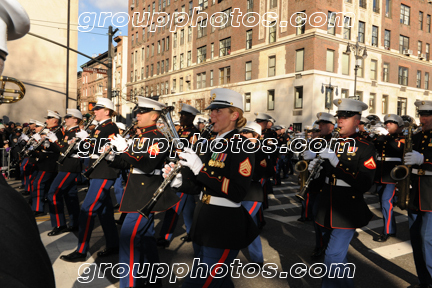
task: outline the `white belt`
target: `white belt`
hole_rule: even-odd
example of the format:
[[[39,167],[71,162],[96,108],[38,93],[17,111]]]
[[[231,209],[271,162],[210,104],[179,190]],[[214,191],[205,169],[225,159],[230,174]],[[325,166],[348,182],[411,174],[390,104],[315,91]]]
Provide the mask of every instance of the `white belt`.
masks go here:
[[[90,157],[90,159],[98,159],[100,155],[94,154],[93,153]]]
[[[393,157],[377,157],[377,160],[388,161],[402,161],[402,159],[401,158]]]
[[[76,154],[72,154],[71,157],[72,158],[80,158],[80,156]]]
[[[241,203],[234,202],[228,199],[220,197],[212,196],[213,195],[204,194],[202,191],[199,198],[203,203],[208,204],[219,206],[234,208],[237,208],[241,206]]]
[[[420,176],[425,175],[432,175],[432,171],[425,170],[413,168],[412,171],[413,174],[420,175]]]
[[[137,168],[133,167],[131,170],[131,174],[138,174],[155,175],[161,175],[161,171],[160,169],[156,169],[154,170],[150,173],[146,173]]]
[[[340,186],[347,187],[351,187],[351,185],[350,185],[344,181],[340,179],[336,179],[335,178],[336,182],[333,186]],[[329,177],[326,177],[325,182],[327,184],[329,184],[330,180]]]

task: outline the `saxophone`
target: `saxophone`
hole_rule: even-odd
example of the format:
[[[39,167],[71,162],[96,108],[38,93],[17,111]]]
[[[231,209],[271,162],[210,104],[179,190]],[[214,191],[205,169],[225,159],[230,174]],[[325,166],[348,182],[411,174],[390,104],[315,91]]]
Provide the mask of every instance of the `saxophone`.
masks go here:
[[[299,181],[300,189],[302,189],[303,188],[308,177],[309,172],[308,169],[308,162],[305,160],[300,160],[295,164],[294,169],[295,171],[299,172]],[[305,135],[304,140],[305,138],[306,143],[308,143],[308,133],[306,128],[304,131]]]

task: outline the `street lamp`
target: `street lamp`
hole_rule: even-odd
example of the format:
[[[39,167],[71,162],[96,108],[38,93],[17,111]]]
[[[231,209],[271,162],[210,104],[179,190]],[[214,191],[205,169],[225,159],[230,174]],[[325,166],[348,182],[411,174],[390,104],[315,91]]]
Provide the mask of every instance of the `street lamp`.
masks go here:
[[[333,90],[336,89],[335,93],[337,97],[338,95],[338,86],[332,85],[331,82],[331,76],[330,79],[329,84],[322,83],[321,93],[324,94],[325,94],[325,108],[329,110],[328,111],[329,113],[333,105],[332,100]]]
[[[351,48],[354,53],[356,59],[355,66],[354,71],[355,69],[355,73],[354,92],[354,97],[356,97],[356,91],[357,73],[358,69],[361,65],[362,60],[367,58],[367,55],[366,46],[362,47],[359,45],[358,38],[356,44],[351,44],[348,42],[346,51],[344,52],[348,55],[352,54],[351,53]]]
[[[115,104],[115,100],[117,97],[117,114],[116,119],[117,117],[116,121],[120,121],[120,115],[119,111],[120,101],[120,94],[119,89],[112,89],[112,97],[114,101],[113,101]]]

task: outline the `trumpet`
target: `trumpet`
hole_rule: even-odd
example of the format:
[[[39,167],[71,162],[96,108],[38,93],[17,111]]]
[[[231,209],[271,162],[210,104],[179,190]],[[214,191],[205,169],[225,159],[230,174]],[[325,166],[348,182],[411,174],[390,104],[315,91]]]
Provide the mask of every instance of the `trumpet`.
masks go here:
[[[17,102],[24,98],[26,91],[25,87],[23,83],[17,79],[11,77],[5,76],[0,76],[0,80],[1,84],[0,89],[0,104],[4,103],[9,104]],[[7,82],[13,83],[18,86],[19,90],[11,89],[6,89],[5,87]],[[10,94],[18,94],[18,96],[9,95],[5,95],[5,93]]]
[[[74,145],[83,139],[76,137],[73,142],[69,145],[67,149],[64,153],[60,153],[61,155],[58,160],[57,163],[61,165],[68,156],[73,149]],[[84,128],[84,130],[87,130],[93,120],[94,120],[95,116],[94,114],[93,114],[87,123],[87,124]]]
[[[181,165],[178,160],[177,160],[169,175],[164,180],[158,188],[154,193],[150,201],[140,209],[138,211],[141,215],[148,219],[154,207],[165,189],[177,175],[180,171]],[[161,116],[162,118],[169,128],[169,133],[165,135],[170,142],[176,145],[179,138],[170,114],[171,107],[166,107]],[[201,138],[207,139],[210,136],[213,129],[213,124],[209,124],[201,134]],[[198,143],[198,140],[193,144],[192,149],[195,150]],[[176,139],[171,137],[176,136]]]
[[[305,160],[299,160],[295,165],[294,170],[298,172],[299,172],[299,184],[302,189],[305,184],[305,182],[308,176],[308,170],[307,172],[308,166],[308,162]],[[305,141],[308,142],[307,139],[307,129],[304,130],[305,136]]]
[[[309,186],[311,181],[314,179],[315,175],[319,170],[320,166],[324,161],[324,159],[320,156],[318,156],[318,161],[311,172],[310,173],[304,185],[301,189],[299,193],[295,195],[299,200],[304,201],[306,196],[307,190]],[[332,138],[330,141],[330,145],[335,145],[335,142],[332,142],[333,139],[338,139],[339,135],[340,128],[335,128],[333,132],[332,133]]]
[[[98,158],[96,160],[88,169],[88,170],[83,173],[81,173],[84,177],[88,179],[91,174],[100,162],[110,153],[112,149],[110,145],[104,152],[100,154]],[[121,137],[125,137],[130,131],[138,122],[137,120],[134,120],[132,124],[125,130],[121,136]],[[91,123],[90,120],[89,123]]]
[[[46,140],[45,139],[41,139],[31,150],[26,150],[24,153],[24,157],[30,156],[29,155],[32,150],[33,151],[37,150]],[[51,132],[55,134],[57,132],[62,128],[65,123],[65,121],[64,121],[53,131]],[[41,132],[44,130],[42,129],[40,132]]]
[[[36,140],[33,137],[29,139],[26,144],[18,154],[20,157],[21,158],[29,156],[27,154],[29,153],[26,153],[27,151],[32,145],[37,144]],[[40,131],[35,134],[40,135],[42,132],[47,126],[47,124],[44,124],[44,125]]]

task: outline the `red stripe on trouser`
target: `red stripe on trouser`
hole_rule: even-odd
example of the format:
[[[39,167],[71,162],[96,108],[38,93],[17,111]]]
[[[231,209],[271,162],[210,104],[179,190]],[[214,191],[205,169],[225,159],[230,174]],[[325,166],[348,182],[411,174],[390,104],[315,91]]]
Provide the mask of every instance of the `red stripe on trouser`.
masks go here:
[[[214,277],[216,269],[223,265],[219,264],[218,266],[217,264],[211,272],[210,271],[210,275],[207,279],[204,285],[203,284],[203,288],[208,288],[211,283],[211,282]],[[224,263],[230,251],[230,249],[225,249],[222,256],[217,262],[218,263]]]
[[[309,193],[307,193],[305,207],[305,217],[308,218],[308,213],[309,199]]]
[[[88,232],[92,214],[94,206],[95,206],[100,196],[107,181],[107,179],[105,179],[102,184],[94,201],[89,210],[85,231],[83,239],[83,244],[82,242],[78,252],[82,253],[83,250],[85,245]]]
[[[247,212],[251,215],[252,214],[254,210],[257,205],[258,202],[254,202],[254,204],[250,210]]]
[[[40,194],[40,185],[43,178],[45,174],[45,172],[44,170],[38,182],[37,191],[37,199],[38,199],[36,203],[36,211],[39,211],[39,206],[40,200],[39,202]]]
[[[182,193],[180,197],[180,201],[175,205],[175,208],[173,208],[175,211],[175,215],[174,213],[169,227],[166,234],[165,235],[165,239],[168,240],[170,232],[174,224],[175,220],[178,216],[178,212],[179,206],[183,196],[184,196],[184,193]]]
[[[134,278],[133,272],[134,262],[134,240],[136,236],[137,231],[142,218],[142,215],[140,214],[135,224],[130,240],[130,257],[129,255],[130,260],[129,267],[130,267],[129,278],[129,286],[132,287],[134,286],[134,282],[133,284]]]
[[[389,206],[390,204],[389,208],[388,217],[386,225],[386,231],[387,229],[386,233],[389,234],[389,230],[390,222],[392,221],[391,216],[392,211],[393,207],[392,202],[393,196],[394,198],[396,187],[393,191],[392,197],[389,200]]]
[[[58,211],[57,202],[56,197],[57,199],[57,195],[62,186],[70,174],[70,172],[68,172],[59,185],[56,190],[53,196],[53,204],[55,208],[56,218],[57,223],[57,227],[60,226],[60,221]]]
[[[27,182],[25,172],[26,172],[25,169],[28,163],[29,163],[28,159],[26,163],[23,167],[24,177],[24,182],[25,188],[27,186]]]

